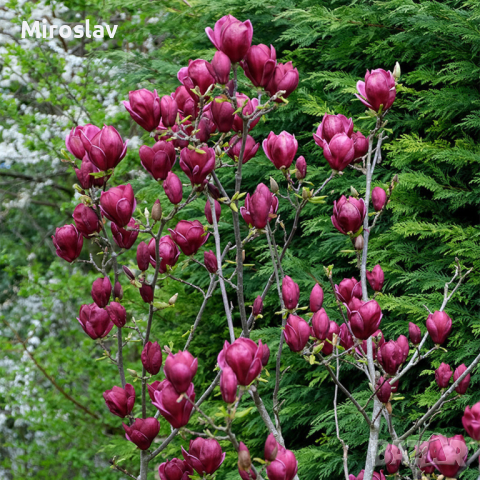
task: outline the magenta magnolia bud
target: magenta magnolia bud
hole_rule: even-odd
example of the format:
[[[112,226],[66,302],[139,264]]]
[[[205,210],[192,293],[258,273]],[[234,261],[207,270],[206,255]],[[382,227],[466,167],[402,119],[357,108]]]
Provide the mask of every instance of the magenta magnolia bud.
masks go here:
[[[315,313],[316,312],[321,309],[323,303],[324,297],[324,293],[322,288],[319,284],[315,284],[311,292],[309,301],[310,311]]]
[[[270,433],[267,438],[264,449],[264,457],[267,462],[271,462],[274,461],[277,455],[279,448],[282,448],[277,442],[273,434],[271,433]]]
[[[295,175],[297,179],[298,180],[302,180],[306,177],[307,169],[307,164],[305,158],[301,155],[296,161],[296,170]]]
[[[256,111],[256,107],[260,104],[257,98],[250,99],[247,95],[236,92],[237,104],[239,108],[242,107],[242,113],[246,116],[250,115]],[[237,132],[243,132],[243,121],[237,113],[234,117],[233,130]],[[249,131],[253,129],[258,123],[260,121],[260,117],[259,117],[253,121],[251,121],[248,129]]]
[[[339,337],[340,341],[340,345],[346,350],[350,350],[354,345],[354,341],[346,323],[344,323],[340,326]]]
[[[334,348],[333,341],[333,335],[335,334],[338,336],[340,332],[340,329],[337,323],[333,321],[329,321],[329,326],[328,333],[326,339],[329,340],[325,342],[324,345],[322,349],[322,353],[327,356],[332,354]]]
[[[91,295],[94,301],[100,308],[104,308],[108,303],[111,295],[112,287],[111,280],[107,277],[99,278],[94,281],[92,285]]]
[[[216,256],[213,252],[212,250],[208,251],[204,251],[204,264],[206,268],[209,272],[213,274],[217,272],[218,268],[218,265]]]
[[[179,204],[182,200],[183,192],[183,187],[181,182],[179,178],[176,174],[172,172],[168,172],[166,179],[163,183],[163,187],[166,195],[170,202],[175,205]]]
[[[104,126],[90,141],[82,132],[81,139],[89,159],[96,167],[102,171],[106,171],[115,168],[126,155],[127,145],[128,141],[124,143],[118,131],[112,126]]]
[[[429,314],[426,322],[426,326],[432,340],[436,344],[440,345],[444,343],[448,337],[452,329],[452,321],[450,317],[443,311],[436,311],[432,314]]]
[[[393,376],[397,373],[398,369],[402,363],[402,351],[400,346],[395,341],[391,340],[382,345],[377,352],[377,359],[381,366],[382,366],[386,373]]]
[[[130,91],[129,94],[129,101],[123,101],[124,105],[134,121],[148,132],[151,132],[157,128],[160,122],[161,114],[161,109],[160,100],[156,91],[152,92],[146,89],[140,89],[142,90]]]
[[[355,95],[366,107],[377,112],[382,104],[384,113],[390,108],[394,101],[396,96],[395,80],[391,72],[380,69],[376,69],[371,71],[367,70],[365,77],[365,81],[357,81],[357,89],[359,93]]]
[[[409,345],[408,340],[404,335],[400,335],[396,341],[396,342],[400,349],[401,353],[401,363],[404,363],[407,358],[409,354]]]
[[[455,388],[455,391],[460,394],[465,394],[469,386],[470,382],[471,375],[468,373]],[[464,363],[455,369],[453,376],[453,381],[456,382],[460,377],[467,369],[467,367],[466,367]]]
[[[373,268],[372,272],[367,271],[366,273],[367,279],[370,285],[376,292],[380,292],[382,290],[384,282],[384,273],[380,265],[378,264]]]
[[[411,322],[409,322],[409,337],[413,345],[418,345],[421,341],[422,336],[420,328],[415,324]]]
[[[227,366],[221,371],[220,385],[220,389],[222,397],[225,402],[230,404],[236,401],[237,390],[238,384],[236,376],[232,369]]]
[[[133,386],[127,383],[124,389],[116,386],[115,386],[110,390],[104,391],[103,396],[107,406],[111,413],[122,418],[124,418],[132,412],[135,402],[135,391]]]
[[[152,375],[156,375],[160,370],[162,363],[162,353],[160,345],[156,342],[153,343],[149,341],[145,345],[141,355],[142,364],[146,371]]]
[[[205,30],[206,34],[215,47],[227,55],[232,63],[236,63],[243,59],[250,47],[253,35],[253,28],[249,19],[244,22],[241,22],[231,15],[226,15],[216,22],[213,31],[209,26]]]
[[[141,241],[137,247],[137,250],[136,255],[138,268],[143,272],[147,270],[149,266],[150,262],[150,255],[148,247],[146,243]]]
[[[270,356],[270,350],[268,346],[269,345],[264,344],[263,346],[262,361],[262,366],[265,367],[268,363]]]
[[[324,156],[332,169],[338,171],[342,171],[351,163],[355,156],[354,142],[346,133],[339,133],[334,136],[329,143],[323,141],[322,147]]]
[[[209,233],[206,233],[202,224],[197,220],[192,221],[180,220],[174,229],[169,229],[172,238],[186,256],[195,255],[201,246],[205,244],[209,237]]]
[[[102,212],[105,217],[115,223],[120,227],[124,227],[129,224],[136,207],[136,202],[132,186],[129,184],[111,188],[105,192],[101,192],[100,207]]]
[[[188,351],[179,351],[178,353],[174,354],[169,353],[165,362],[164,369],[165,377],[174,387],[179,394],[181,394],[186,392],[196,373],[198,368],[198,360],[191,355]]]
[[[159,270],[160,273],[166,273],[167,269],[167,265],[173,267],[176,263],[180,254],[178,247],[169,235],[165,235],[160,239],[159,246],[159,257],[161,258]],[[155,239],[152,238],[149,242],[150,262],[154,268],[156,264]]]
[[[72,215],[75,221],[77,229],[85,238],[87,238],[95,233],[97,233],[101,230],[103,225],[96,214],[94,209],[86,206],[82,202],[76,206]]]
[[[211,104],[210,110],[212,117],[212,119],[216,126],[219,132],[224,133],[229,132],[232,128],[235,116],[234,113],[235,109],[231,104],[220,97],[216,97]]]
[[[253,304],[253,308],[252,313],[254,317],[256,317],[262,314],[263,308],[263,301],[261,296],[257,296]]]
[[[287,344],[291,350],[295,352],[299,352],[303,350],[308,341],[311,334],[311,328],[305,320],[295,315],[290,314],[287,321],[284,332],[284,337]]]
[[[145,284],[147,283],[142,282],[142,286],[139,288],[139,292],[142,298],[142,299],[145,303],[149,303],[153,302],[154,296],[154,290],[151,285]]]
[[[99,177],[101,178],[96,178],[89,174],[101,172],[97,167],[96,168],[93,164],[86,155],[82,160],[80,169],[75,167],[75,171],[77,178],[78,182],[83,189],[88,189],[94,186],[103,186],[106,182],[109,176]]]
[[[357,199],[353,197],[346,198],[343,194],[342,196],[338,201],[334,201],[333,215],[331,217],[333,226],[341,233],[346,235],[349,234],[355,234],[362,226],[364,218],[366,213],[364,201],[363,199]]]
[[[112,223],[111,226],[112,235],[115,242],[120,248],[130,249],[136,241],[138,236],[139,232],[138,230],[127,230],[118,226],[116,223]],[[126,226],[129,228],[134,228],[138,229],[139,226],[132,217]]]
[[[250,339],[241,337],[234,341],[231,346],[227,340],[217,358],[218,363],[222,371],[225,366],[229,366],[234,372],[237,378],[239,385],[246,386],[253,382],[258,376],[262,369],[263,346],[260,339],[258,345]]]
[[[208,141],[212,133],[216,131],[216,126],[213,121],[210,117],[211,113],[206,111],[199,122],[198,131],[195,135],[197,139],[204,143]]]
[[[369,138],[364,136],[361,132],[355,132],[350,136],[354,143],[354,148],[355,152],[354,159],[355,162],[359,159],[367,154],[369,149]]]
[[[438,387],[442,389],[447,387],[451,378],[453,374],[453,372],[451,368],[448,364],[444,363],[441,363],[439,367],[436,369],[435,374],[435,379],[438,386]]]
[[[196,119],[199,110],[198,107],[198,102],[194,100],[185,86],[181,85],[175,91],[172,95],[176,102],[180,113],[185,117],[190,116],[194,119]]]
[[[223,85],[228,84],[231,67],[231,62],[229,58],[226,54],[219,50],[215,54],[211,62],[211,64],[215,73],[216,82]]]
[[[250,454],[248,449],[244,443],[240,441],[238,452],[238,470],[242,480],[254,480],[258,477],[252,467]]]
[[[351,137],[353,133],[353,122],[352,118],[347,119],[344,115],[340,114],[337,115],[325,114],[315,134],[313,135],[315,143],[319,146],[323,148],[325,142],[328,144],[336,134],[345,134],[349,137]]]
[[[229,145],[226,151],[229,157],[233,159],[239,159],[241,151],[242,141],[241,137],[237,135],[234,135],[229,142]],[[260,144],[255,142],[255,140],[248,134],[243,157],[242,163],[244,164],[248,161],[255,156],[259,148]]]
[[[111,320],[117,327],[122,328],[126,323],[126,311],[124,307],[120,303],[113,301],[105,308]]]
[[[52,236],[52,240],[56,250],[56,255],[70,263],[80,256],[83,245],[83,236],[74,225],[70,224],[56,229],[55,235]]]
[[[86,152],[82,140],[82,136],[85,136],[90,142],[101,129],[91,124],[86,124],[88,125],[73,127],[72,129],[66,138],[65,143],[67,150],[79,160],[83,160],[85,156]],[[82,185],[84,189],[85,188],[90,188],[84,186]]]
[[[188,423],[193,407],[192,403],[184,397],[187,396],[193,403],[195,400],[195,395],[193,382],[190,384],[183,398],[178,402],[180,396],[171,383],[166,380],[162,382],[162,388],[154,392],[155,400],[153,404],[160,412],[161,415],[170,423],[173,428],[180,428],[184,426]]]
[[[168,460],[160,465],[158,470],[159,474],[160,480],[190,480],[190,475],[193,475],[193,469],[189,466],[187,462],[183,460],[183,461],[177,458],[173,458],[172,460]]]
[[[120,300],[122,300],[123,296],[123,290],[121,284],[117,281],[114,286],[114,298]]]
[[[86,334],[90,336],[94,340],[105,337],[113,327],[113,325],[106,310],[100,308],[94,303],[86,305],[82,305],[80,308],[78,320]]]
[[[219,189],[213,184],[211,183],[207,183],[207,188],[210,195],[210,196],[216,200],[218,200],[221,196]]]
[[[222,450],[217,440],[210,438],[206,439],[199,437],[192,441],[191,439],[188,452],[182,447],[182,454],[188,464],[202,477],[213,474],[222,464],[225,458],[225,454]]]
[[[381,376],[376,385],[376,394],[379,401],[385,404],[389,402],[392,391],[392,387],[388,380]]]
[[[286,310],[292,310],[296,308],[298,304],[299,300],[300,293],[298,284],[297,284],[288,276],[284,276],[282,283],[282,296]]]
[[[214,224],[212,216],[212,210],[211,205],[209,200],[207,199],[205,206],[204,211],[207,221],[210,225]],[[215,210],[216,222],[218,223],[219,220],[221,215],[221,207],[220,203],[216,200],[214,200],[214,206]]]
[[[127,267],[124,265],[123,264],[122,268],[124,272],[127,276],[130,281],[135,280],[135,276],[131,270]]]
[[[162,122],[165,127],[172,127],[176,122],[178,111],[178,107],[177,103],[174,98],[169,95],[164,95],[160,102],[161,108],[161,112]]]
[[[330,327],[330,320],[324,309],[321,308],[315,312],[312,318],[312,327],[313,333],[316,339],[321,340],[325,340],[328,335]]]
[[[298,468],[298,463],[295,456],[291,451],[284,448],[280,447],[276,456],[275,460],[270,463],[267,467],[267,474],[269,480],[293,480],[297,472]]]
[[[145,419],[136,418],[134,423],[130,426],[127,426],[124,422],[122,425],[126,433],[126,438],[137,446],[140,450],[147,450],[151,445],[158,434],[160,429],[160,424],[156,418],[150,417]]]
[[[458,435],[448,438],[441,435],[432,435],[429,444],[427,456],[427,460],[444,476],[450,478],[456,478],[460,469],[466,465],[466,461],[468,454],[468,450],[463,435]]]
[[[295,136],[283,130],[277,137],[272,131],[264,141],[263,140],[262,146],[266,156],[274,165],[278,169],[290,167],[296,154],[298,146],[298,143]]]
[[[385,454],[385,461],[387,472],[390,474],[396,473],[398,471],[402,461],[402,454],[399,448],[395,445],[389,444],[386,449]]]
[[[335,285],[335,291],[340,301],[347,304],[354,298],[361,299],[362,297],[362,291],[361,282],[357,281],[354,277],[350,278],[352,279],[346,278],[341,281],[339,285]]]
[[[379,187],[375,187],[372,191],[372,203],[374,208],[376,212],[378,212],[382,210],[385,204],[387,196],[385,191],[383,188]]]
[[[382,313],[379,304],[374,300],[370,300],[358,307],[357,310],[352,311],[350,317],[350,322],[352,331],[356,338],[364,340],[368,339],[379,327],[382,317]]]
[[[299,81],[299,74],[297,68],[294,68],[292,62],[289,62],[285,64],[277,63],[271,79],[265,90],[272,96],[281,91],[286,91],[281,97],[286,98],[297,88]],[[276,101],[278,104],[281,100],[277,99]]]
[[[480,402],[474,405],[470,408],[469,406],[466,407],[462,419],[462,423],[468,435],[474,440],[478,442],[480,441]]]
[[[215,168],[215,154],[213,149],[206,146],[201,147],[197,147],[195,151],[188,148],[182,148],[180,155],[180,166],[192,183],[193,184],[202,184],[206,178]],[[203,153],[196,153],[200,151]]]
[[[265,184],[260,183],[257,187],[253,195],[247,194],[245,201],[245,206],[240,208],[240,213],[247,224],[259,229],[263,229],[271,219],[271,214],[275,214],[278,209],[278,199],[273,195]]]
[[[190,61],[186,72],[187,76],[183,78],[183,83],[195,101],[197,97],[191,90],[197,88],[202,96],[204,95],[210,87],[210,86],[215,84],[215,72],[209,62],[202,59],[197,59],[193,61]]]
[[[151,147],[144,145],[140,147],[139,154],[142,165],[155,180],[165,180],[168,174],[174,166],[176,158],[175,149],[172,143],[160,140]]]
[[[243,69],[246,76],[250,79],[254,86],[266,88],[270,81],[276,66],[276,51],[272,45],[269,47],[263,44],[252,45],[248,51],[244,59],[240,64]]]

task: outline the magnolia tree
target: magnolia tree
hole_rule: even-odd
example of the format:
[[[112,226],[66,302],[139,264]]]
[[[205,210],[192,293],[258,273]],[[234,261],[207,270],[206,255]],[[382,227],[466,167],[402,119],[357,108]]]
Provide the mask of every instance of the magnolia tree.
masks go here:
[[[86,262],[102,275],[92,284],[93,303],[81,306],[78,320],[87,335],[101,344],[112,363],[117,365],[121,384],[103,392],[109,412],[124,419],[126,438],[140,449],[139,477],[114,464],[116,468],[131,477],[146,480],[150,464],[178,434],[192,435],[186,427],[193,412],[202,417],[206,429],[190,441],[190,447],[158,467],[161,480],[184,480],[195,473],[204,478],[220,469],[225,456],[218,440],[229,440],[238,454],[238,470],[242,479],[292,480],[297,477],[297,461],[281,428],[281,359],[284,342],[314,367],[326,369],[335,385],[334,406],[337,438],[342,445],[345,480],[383,480],[388,473],[414,479],[438,475],[454,479],[479,456],[479,449],[469,457],[462,431],[450,438],[438,435],[423,439],[424,432],[446,402],[452,402],[468,390],[471,370],[480,362],[480,355],[467,367],[442,364],[434,373],[440,391],[436,403],[398,435],[393,425],[391,399],[404,375],[440,348],[452,331],[452,321],[444,309],[467,275],[458,262],[453,278],[445,285],[444,302],[426,316],[426,330],[410,322],[408,335],[386,341],[380,329],[383,311],[374,296],[383,289],[384,275],[380,264],[367,271],[370,239],[398,180],[394,176],[387,190],[370,186],[386,135],[387,116],[394,102],[400,70],[397,65],[392,73],[379,68],[368,73],[357,85],[359,99],[366,107],[373,126],[368,137],[354,130],[353,120],[341,115],[325,115],[313,137],[332,170],[327,179],[312,188],[305,186],[307,163],[302,156],[296,158],[297,140],[289,132],[270,133],[261,145],[267,157],[284,175],[284,183],[258,184],[254,192],[242,192],[242,173],[254,159],[260,145],[250,134],[262,116],[282,106],[298,85],[299,73],[290,63],[277,63],[274,46],[251,45],[253,29],[249,20],[242,22],[228,14],[205,31],[217,50],[211,63],[199,58],[177,72],[181,85],[170,95],[160,99],[156,93],[144,89],[131,92],[125,106],[132,118],[156,140],[139,148],[140,164],[162,186],[171,204],[168,208],[157,200],[140,220],[136,214],[135,195],[131,185],[109,186],[109,178],[125,154],[127,145],[113,126],[78,125],[66,138],[67,149],[77,160],[70,160],[78,178],[81,202],[72,214],[76,223],[58,228],[53,238],[58,256],[69,262]],[[321,192],[348,167],[365,176],[365,198],[341,196],[333,205],[331,221],[339,233],[349,237],[356,253],[359,278],[334,279],[333,267],[324,268],[344,323],[331,322],[322,304],[324,293],[319,283],[313,286],[308,307],[299,305],[299,286],[286,274],[281,264],[295,234],[304,206],[324,202]],[[175,352],[151,338],[151,326],[157,311],[175,306],[175,297],[167,304],[155,300],[155,290],[168,278],[197,289],[204,297],[183,350]],[[194,383],[198,360],[188,351],[206,306],[216,288],[220,288],[229,335],[217,357],[219,372],[205,391],[196,393]],[[271,353],[267,344],[249,338],[262,312],[264,298],[271,288],[276,288],[282,316],[276,360],[272,411],[267,411],[257,386]],[[370,432],[364,470],[349,474],[348,447],[340,436],[337,413],[338,390],[355,406]],[[265,460],[254,466],[240,432],[234,432],[235,411],[247,396],[251,397],[265,426]],[[253,242],[264,242],[270,254],[272,272],[261,296],[246,299],[244,291],[244,250]],[[121,279],[130,281],[150,310],[144,330],[133,320],[127,325],[127,304],[122,304]],[[342,383],[341,368],[344,361],[364,373],[371,396],[362,406]],[[124,347],[136,348],[136,341],[143,344],[141,359],[143,367],[137,392],[125,379]],[[182,253],[210,279],[206,290],[181,278],[175,266]],[[181,220],[166,233],[165,229],[190,202],[204,198],[206,222]],[[222,422],[205,414],[200,407],[218,384],[226,407]],[[472,440],[480,441],[480,403],[464,410],[463,427]],[[120,255],[134,247],[140,231],[152,238],[135,246],[138,272],[121,265]],[[83,244],[90,240],[102,250],[102,261],[79,259]],[[217,224],[221,214],[233,225],[235,243],[222,241]],[[237,74],[240,67],[250,81],[248,93],[256,90],[258,97],[251,98],[239,90]],[[391,437],[380,463],[379,432],[384,421]],[[160,420],[171,424],[171,433],[155,448],[151,447],[160,430]],[[231,173],[235,188],[227,190],[216,175],[220,168]],[[176,159],[191,183],[184,186],[174,170]],[[282,213],[295,211],[289,232],[282,220]],[[241,336],[235,337],[233,311],[241,318]],[[212,233],[214,248],[198,253]],[[104,342],[109,336],[117,340],[117,349],[109,349]],[[141,405],[138,418],[131,415],[136,402]],[[235,305],[230,300],[229,293],[237,294]],[[426,348],[429,336],[434,347]],[[166,355],[161,377],[163,351]]]

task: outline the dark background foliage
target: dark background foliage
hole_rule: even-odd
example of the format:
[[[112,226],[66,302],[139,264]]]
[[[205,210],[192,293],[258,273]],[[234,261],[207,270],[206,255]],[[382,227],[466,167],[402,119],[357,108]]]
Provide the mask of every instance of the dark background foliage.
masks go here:
[[[455,325],[446,347],[403,378],[393,407],[395,428],[400,432],[439,397],[432,373],[442,360],[454,366],[470,362],[479,350],[478,296],[480,247],[478,233],[480,93],[478,86],[480,53],[479,7],[476,1],[268,1],[256,0],[196,1],[191,8],[183,2],[106,0],[101,2],[65,1],[64,19],[88,18],[120,24],[115,40],[105,44],[68,44],[67,49],[83,61],[83,83],[68,83],[61,76],[67,62],[45,41],[32,50],[11,41],[0,63],[3,76],[14,58],[28,82],[13,81],[0,91],[0,138],[4,145],[11,141],[5,132],[14,125],[25,137],[24,148],[46,157],[35,163],[17,160],[0,165],[1,187],[0,293],[2,323],[0,381],[0,409],[4,418],[0,431],[0,464],[6,479],[37,478],[118,478],[120,474],[109,471],[108,460],[116,455],[125,467],[135,472],[135,447],[124,439],[119,420],[106,411],[101,393],[119,382],[115,368],[102,359],[102,350],[83,334],[75,319],[80,303],[88,303],[90,286],[96,275],[80,264],[70,266],[54,257],[50,237],[56,227],[69,222],[75,205],[72,174],[60,160],[65,130],[81,117],[99,125],[107,118],[126,138],[143,135],[123,109],[106,112],[105,99],[119,104],[133,88],[157,88],[160,94],[170,93],[178,84],[175,73],[192,58],[212,59],[214,50],[203,30],[227,13],[254,23],[254,43],[274,44],[280,61],[292,60],[300,73],[300,85],[285,107],[258,124],[253,133],[257,141],[284,130],[295,134],[308,164],[308,180],[319,184],[330,172],[312,136],[324,113],[341,113],[354,118],[356,128],[367,134],[372,123],[363,117],[364,108],[353,95],[367,68],[391,69],[398,60],[403,72],[388,127],[391,131],[373,185],[384,186],[398,173],[400,182],[371,241],[370,268],[379,262],[386,274],[384,294],[378,297],[384,311],[382,330],[388,339],[406,333],[409,321],[417,322],[425,333],[426,308],[440,308],[444,284],[452,275],[455,257],[473,272],[446,309]],[[285,348],[282,363],[290,368],[282,383],[282,427],[289,446],[297,455],[301,480],[342,478],[341,449],[335,435],[332,404],[334,390],[324,370],[312,366]],[[357,274],[349,241],[332,228],[330,217],[333,200],[355,188],[363,195],[363,177],[352,169],[328,185],[326,204],[308,206],[283,268],[301,286],[301,304],[306,305],[315,278],[323,285],[326,294],[325,307],[331,319],[341,320],[322,267],[334,264],[334,281]],[[153,337],[177,349],[182,347],[200,301],[199,294],[178,284],[162,284],[158,299],[165,301],[178,291],[178,305],[155,318]],[[194,384],[199,393],[213,380],[216,356],[227,334],[219,294],[209,306],[190,350],[201,364]],[[167,205],[162,189],[141,171],[137,148],[132,148],[115,173],[113,184],[132,182],[142,211],[158,197]],[[349,466],[354,475],[362,468],[368,432],[353,408],[340,397],[340,433],[350,447]],[[478,371],[474,372],[469,392],[456,402],[448,403],[425,433],[463,434],[460,420],[464,407],[480,400]],[[258,240],[248,245],[246,295],[251,303],[272,271],[261,265],[266,258],[265,241]],[[243,417],[236,420],[235,432],[259,458],[267,431],[247,400]],[[272,290],[255,334],[276,351],[279,335],[278,300]],[[280,183],[281,178],[261,152],[246,165],[243,191],[250,192],[272,174]],[[355,371],[344,367],[343,379],[359,400],[368,398],[368,385]],[[134,288],[122,281],[135,318],[141,323],[147,312]],[[237,477],[234,450],[226,443],[227,461],[218,474],[221,478]],[[177,271],[198,284],[206,284],[195,264],[181,265]],[[140,369],[139,348],[134,342],[126,352],[127,368]],[[66,395],[61,393],[27,355],[10,327],[16,330],[36,360]],[[203,219],[203,202],[199,200],[185,211],[184,217]],[[187,437],[170,444],[164,458],[178,457]],[[225,207],[220,228],[226,242],[231,234]],[[260,386],[269,409],[273,380]],[[30,6],[12,2],[6,9],[20,9],[27,19]],[[204,408],[214,414],[220,404],[216,396]],[[292,218],[284,202],[279,210],[288,225]],[[99,419],[76,407],[68,397],[74,398]],[[229,172],[222,177],[228,188],[233,185]],[[123,262],[134,266],[133,251]],[[473,468],[461,478],[476,478]],[[274,355],[267,368],[274,373]],[[170,432],[163,420],[161,434]],[[190,429],[202,428],[195,419]],[[43,99],[37,92],[49,92]]]

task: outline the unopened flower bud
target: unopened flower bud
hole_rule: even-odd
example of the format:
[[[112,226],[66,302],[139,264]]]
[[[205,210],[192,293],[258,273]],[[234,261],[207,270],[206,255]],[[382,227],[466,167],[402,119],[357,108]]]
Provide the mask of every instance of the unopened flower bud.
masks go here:
[[[176,302],[178,298],[178,293],[174,294],[168,301],[169,305],[174,305]]]
[[[363,250],[364,246],[364,240],[363,235],[360,235],[355,238],[354,246],[356,250],[361,251]]]
[[[401,71],[400,64],[397,62],[396,62],[394,67],[393,72],[392,74],[397,82],[401,75]]]
[[[217,272],[218,268],[218,264],[216,256],[213,252],[212,250],[208,251],[204,251],[204,264],[206,268],[209,272],[213,274]]]
[[[117,300],[122,300],[123,296],[123,290],[121,285],[118,281],[115,283],[114,290],[114,298]]]
[[[154,204],[151,211],[151,218],[155,221],[160,221],[162,217],[162,209],[161,204],[159,199],[157,199]]]
[[[255,317],[256,317],[262,313],[263,309],[263,301],[261,296],[257,296],[253,304],[253,310],[252,312]]]
[[[269,434],[266,441],[264,451],[264,456],[265,460],[270,462],[274,461],[277,455],[279,447],[277,442],[273,434]]]
[[[91,295],[94,301],[100,308],[104,308],[108,304],[110,297],[112,289],[111,280],[107,277],[102,278],[98,278],[93,282],[92,286]]]
[[[282,282],[282,295],[285,307],[288,310],[292,310],[296,308],[298,304],[300,294],[299,287],[289,276],[285,276]]]
[[[124,272],[130,280],[135,280],[135,276],[131,270],[127,267],[126,266],[122,266]]]
[[[145,303],[149,303],[153,302],[154,296],[154,291],[151,285],[150,285],[143,283],[139,290],[139,292],[142,298]]]
[[[238,456],[238,465],[239,469],[246,470],[250,468],[251,464],[251,460],[249,452],[247,447],[241,441]]]
[[[297,179],[298,180],[302,180],[306,177],[307,169],[307,164],[305,158],[301,155],[296,161],[296,168],[295,175]]]
[[[207,186],[210,196],[216,200],[218,200],[220,197],[220,192],[218,188],[213,184],[212,183],[208,183]]]
[[[148,247],[146,243],[144,242],[140,242],[137,248],[136,256],[138,269],[143,272],[147,270],[150,264],[150,255]]]
[[[158,342],[152,342],[148,341],[145,345],[143,350],[141,354],[141,360],[142,364],[146,371],[152,375],[158,374],[162,365],[162,353],[161,348]]]
[[[277,183],[273,177],[270,177],[270,189],[272,193],[278,193],[279,189],[278,183]]]

